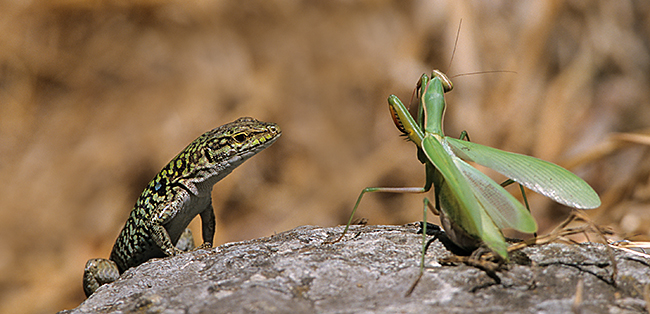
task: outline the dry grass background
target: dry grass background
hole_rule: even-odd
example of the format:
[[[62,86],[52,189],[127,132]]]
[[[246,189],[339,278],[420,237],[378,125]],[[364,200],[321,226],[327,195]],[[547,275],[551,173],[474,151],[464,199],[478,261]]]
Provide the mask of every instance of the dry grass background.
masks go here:
[[[200,133],[245,115],[280,124],[283,138],[216,185],[213,195],[218,227],[216,244],[265,236],[306,224],[331,226],[344,223],[360,190],[367,186],[417,186],[423,183],[423,168],[416,158],[414,146],[400,138],[387,110],[386,97],[393,92],[407,102],[420,74],[438,68],[451,75],[486,70],[508,70],[518,72],[457,77],[447,98],[446,133],[455,136],[467,129],[474,142],[536,156],[566,166],[586,179],[602,195],[603,207],[589,212],[599,224],[611,226],[620,237],[649,238],[650,164],[645,136],[613,135],[620,132],[647,133],[650,123],[650,3],[643,1],[275,1],[204,1],[186,5],[185,1],[59,1],[0,1],[0,253],[0,313],[48,313],[78,305],[84,299],[81,287],[82,268],[88,258],[106,257],[138,194],[162,166]],[[372,195],[365,198],[358,213],[372,224],[401,224],[421,219],[421,196]],[[568,210],[536,195],[531,195],[533,211],[543,233],[565,217]],[[462,27],[453,64],[448,68],[460,19]]]

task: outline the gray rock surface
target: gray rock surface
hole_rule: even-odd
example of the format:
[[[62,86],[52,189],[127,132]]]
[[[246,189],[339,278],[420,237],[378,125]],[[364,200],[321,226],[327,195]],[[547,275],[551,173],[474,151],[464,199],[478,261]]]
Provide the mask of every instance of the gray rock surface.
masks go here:
[[[405,298],[405,293],[418,275],[421,235],[416,234],[417,226],[410,224],[403,226],[353,226],[345,241],[334,244],[322,244],[340,234],[342,227],[328,228],[304,226],[266,238],[227,244],[208,250],[200,250],[169,258],[152,260],[128,271],[116,282],[102,287],[76,309],[60,313],[381,313],[596,313],[644,313],[646,304],[643,295],[643,287],[650,283],[650,260],[645,257],[613,250],[618,269],[615,286],[610,280],[614,270],[606,246],[599,244],[566,245],[557,243],[523,249],[532,261],[532,265],[509,265],[508,269],[497,273],[501,282],[497,283],[482,270],[465,265],[443,266],[437,262],[439,258],[449,256],[449,252],[436,240],[429,249],[425,274],[411,296]],[[574,307],[576,288],[581,279],[584,285],[582,301],[578,307]]]

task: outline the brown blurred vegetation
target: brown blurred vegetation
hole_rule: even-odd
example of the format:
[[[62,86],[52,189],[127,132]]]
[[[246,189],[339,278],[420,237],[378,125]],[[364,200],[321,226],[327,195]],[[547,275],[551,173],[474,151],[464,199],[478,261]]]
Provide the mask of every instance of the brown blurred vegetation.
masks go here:
[[[0,1],[0,183],[0,313],[48,313],[78,305],[82,301],[81,274],[87,258],[106,257],[138,194],[162,166],[200,133],[245,115],[277,123],[283,128],[283,138],[216,185],[213,195],[218,227],[216,244],[265,236],[307,224],[330,226],[344,223],[360,190],[367,186],[417,186],[423,183],[423,168],[416,158],[414,146],[400,138],[387,112],[386,97],[393,92],[407,103],[419,75],[438,68],[452,75],[493,69],[517,72],[454,77],[455,89],[447,95],[446,133],[453,137],[466,129],[475,142],[556,162],[584,177],[602,196],[603,206],[589,212],[598,224],[610,226],[620,238],[648,239],[650,184],[647,136],[615,135],[622,132],[647,133],[650,126],[650,2],[641,1],[289,1],[205,1],[189,4],[184,1],[57,1]],[[358,213],[372,224],[401,224],[421,219],[422,196],[372,195],[365,197]],[[530,195],[533,211],[543,233],[564,218],[569,210],[536,195]],[[459,20],[463,21],[453,63],[449,66]]]

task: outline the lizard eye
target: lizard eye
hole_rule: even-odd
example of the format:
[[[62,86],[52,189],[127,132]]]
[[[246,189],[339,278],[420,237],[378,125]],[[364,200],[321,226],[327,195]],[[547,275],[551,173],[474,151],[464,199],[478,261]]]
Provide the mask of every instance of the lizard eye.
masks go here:
[[[245,141],[247,137],[245,133],[238,133],[233,136],[233,139],[239,143],[241,143]]]

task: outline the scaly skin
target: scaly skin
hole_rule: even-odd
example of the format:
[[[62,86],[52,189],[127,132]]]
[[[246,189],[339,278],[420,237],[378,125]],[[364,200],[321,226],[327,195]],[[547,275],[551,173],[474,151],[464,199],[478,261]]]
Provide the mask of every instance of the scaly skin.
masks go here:
[[[246,160],[275,142],[281,134],[280,128],[274,123],[268,123],[245,117],[219,127],[205,133],[192,142],[163,168],[146,187],[138,199],[115,243],[109,259],[90,259],[86,265],[83,282],[84,292],[88,296],[103,284],[113,282],[127,269],[139,265],[152,258],[173,256],[184,252],[175,246],[187,226],[196,215],[201,216],[203,244],[199,248],[211,248],[215,230],[215,217],[211,201],[211,193],[213,185]]]

